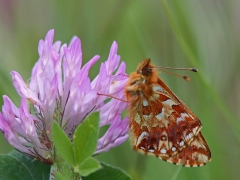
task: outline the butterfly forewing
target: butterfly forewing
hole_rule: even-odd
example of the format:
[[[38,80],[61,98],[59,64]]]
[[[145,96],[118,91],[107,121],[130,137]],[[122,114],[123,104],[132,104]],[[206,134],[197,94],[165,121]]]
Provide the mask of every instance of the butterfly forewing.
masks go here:
[[[186,166],[199,166],[208,162],[211,157],[210,151],[205,141],[200,132],[202,126],[200,121],[186,106],[165,84],[157,75],[157,72],[153,70],[154,66],[150,64],[150,60],[149,59],[142,62],[135,73],[131,74],[130,78],[125,90],[127,98],[130,104],[130,133],[134,149],[141,152],[154,155],[166,161],[176,164],[180,164]],[[202,151],[206,151],[201,154]]]

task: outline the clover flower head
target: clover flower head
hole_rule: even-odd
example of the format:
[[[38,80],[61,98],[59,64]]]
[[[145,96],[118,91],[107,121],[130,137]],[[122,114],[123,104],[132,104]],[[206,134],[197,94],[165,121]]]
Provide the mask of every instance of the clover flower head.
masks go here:
[[[123,143],[128,137],[128,124],[129,120],[126,116],[123,120],[120,115],[127,108],[127,103],[113,98],[105,104],[105,100],[109,97],[99,94],[109,94],[124,100],[124,87],[127,81],[127,77],[125,72],[126,66],[124,62],[120,63],[120,57],[117,53],[118,47],[117,43],[113,42],[109,55],[107,60],[101,64],[99,73],[92,81],[88,75],[91,67],[101,58],[97,55],[84,65],[82,65],[82,57],[81,42],[78,37],[73,37],[69,45],[63,44],[59,41],[53,43],[54,35],[54,30],[50,30],[47,34],[44,40],[40,40],[38,47],[39,58],[33,68],[29,84],[26,84],[19,73],[15,71],[11,72],[14,87],[21,97],[21,103],[19,108],[14,105],[10,98],[5,95],[3,97],[4,102],[0,116],[0,128],[9,144],[19,151],[36,158],[45,163],[49,164],[53,164],[52,151],[53,146],[52,141],[52,127],[53,121],[57,121],[65,131],[69,138],[72,138],[74,132],[77,126],[84,121],[84,119],[92,113],[98,111],[100,115],[100,126],[110,125],[105,134],[99,139],[95,154],[107,151]]]

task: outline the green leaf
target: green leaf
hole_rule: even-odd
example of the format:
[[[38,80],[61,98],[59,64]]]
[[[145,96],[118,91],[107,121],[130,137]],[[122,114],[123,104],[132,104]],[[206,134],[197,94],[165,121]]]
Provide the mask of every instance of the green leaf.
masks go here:
[[[53,175],[55,180],[72,180],[74,179],[74,175],[72,167],[67,164],[61,164],[59,167],[59,164],[55,164],[51,167],[52,169],[52,171],[50,171],[55,173]]]
[[[20,178],[21,176],[21,179],[36,180],[49,179],[50,171],[50,166],[43,163],[37,160],[32,159],[25,155],[14,150],[11,153],[7,154],[1,154],[0,157],[0,179],[3,180],[15,180]]]
[[[97,145],[98,135],[99,127],[99,123],[98,116],[96,116],[96,113],[94,113],[83,121],[83,123],[78,126],[75,132],[74,137],[74,148],[75,152],[76,164],[79,165],[85,160],[90,157],[91,157],[95,150]]]
[[[79,172],[81,176],[87,176],[92,173],[100,169],[101,167],[101,166],[98,161],[94,158],[91,157],[87,159],[80,165],[79,170]]]
[[[56,172],[55,174],[54,172],[54,176],[55,180],[65,180],[65,178],[60,172]]]
[[[57,151],[63,159],[67,161],[69,164],[73,166],[75,163],[74,158],[74,154],[72,146],[72,142],[71,144],[70,140],[65,133],[59,126],[55,121],[53,124],[52,130],[53,136],[52,134],[54,144],[57,150]]]
[[[83,180],[106,180],[110,179],[119,180],[131,180],[131,177],[124,172],[124,171],[119,168],[108,165],[104,163],[101,163],[101,164],[103,168],[93,173],[86,177],[83,177]]]
[[[73,178],[73,176],[72,178],[70,174],[62,174],[61,172],[57,172],[53,174],[55,175],[54,176],[55,180],[72,180]]]

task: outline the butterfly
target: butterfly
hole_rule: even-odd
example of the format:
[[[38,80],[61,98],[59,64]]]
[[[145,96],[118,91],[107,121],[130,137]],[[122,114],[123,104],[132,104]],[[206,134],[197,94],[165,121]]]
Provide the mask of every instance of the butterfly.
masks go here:
[[[137,151],[147,154],[153,155],[163,160],[177,165],[181,165],[187,167],[196,167],[206,165],[211,159],[211,153],[207,143],[204,138],[201,132],[202,124],[198,118],[170,89],[158,76],[157,67],[150,63],[150,59],[146,59],[138,65],[137,71],[130,74],[128,81],[125,87],[125,92],[126,98],[129,103],[129,107],[130,125],[129,124],[131,141],[133,148]]]

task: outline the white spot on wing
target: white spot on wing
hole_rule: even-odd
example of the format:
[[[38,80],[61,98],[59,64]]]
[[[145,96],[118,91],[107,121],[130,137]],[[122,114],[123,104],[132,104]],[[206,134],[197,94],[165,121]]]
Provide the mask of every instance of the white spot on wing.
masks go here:
[[[176,151],[176,147],[172,147],[172,151],[175,152]]]
[[[153,91],[158,92],[164,92],[164,89],[159,86],[153,86],[152,89]]]
[[[157,93],[153,93],[153,97],[149,99],[152,101],[159,98],[160,96],[161,95]]]
[[[196,134],[198,129],[200,128],[198,126],[193,129],[193,133]]]
[[[148,151],[150,152],[154,152],[154,149],[149,149]]]
[[[179,145],[182,146],[184,145],[184,141],[181,141]]]
[[[165,130],[162,132],[162,136],[163,135],[167,137],[167,135],[168,135],[166,131]]]
[[[141,123],[141,119],[139,114],[137,113],[136,112],[134,119],[139,125]]]
[[[165,148],[163,148],[159,151],[163,154],[167,154],[165,153],[167,152]]]
[[[185,138],[187,140],[192,138],[193,137],[193,133],[189,133]]]
[[[147,100],[145,99],[143,99],[143,106],[148,106],[149,105]]]
[[[188,117],[190,116],[186,113],[181,113],[181,117],[183,118]]]
[[[148,138],[149,134],[146,132],[144,130],[138,138],[137,142],[137,146],[146,135]]]
[[[164,107],[162,107],[162,109],[161,113],[157,114],[155,117],[160,120],[163,118],[164,114]]]
[[[148,120],[152,117],[152,113],[148,114],[150,115],[142,115],[143,119]]]
[[[174,105],[175,105],[177,104],[170,99],[166,99],[168,100],[162,102],[162,103],[171,107]]]
[[[154,101],[156,99],[152,96],[150,96],[149,100],[152,101]]]
[[[177,123],[178,123],[184,120],[183,119],[182,117],[181,117],[179,118],[177,118]]]
[[[189,117],[188,114],[184,113],[181,113],[180,117],[178,118],[177,119],[177,123],[178,123],[185,120],[185,117]]]

